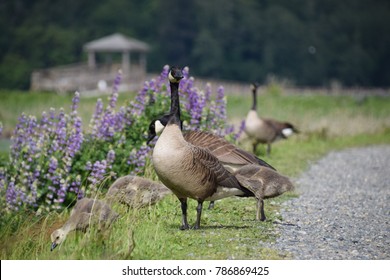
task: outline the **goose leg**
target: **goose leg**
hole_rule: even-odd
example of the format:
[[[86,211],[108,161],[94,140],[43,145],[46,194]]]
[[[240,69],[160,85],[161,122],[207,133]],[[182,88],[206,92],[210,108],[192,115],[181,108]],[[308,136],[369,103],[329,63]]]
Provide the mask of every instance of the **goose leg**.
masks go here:
[[[200,228],[201,212],[202,214],[203,201],[198,201],[198,205],[196,209],[197,211],[197,217],[196,222],[194,228],[194,229],[198,229]]]
[[[256,220],[265,221],[266,219],[264,209],[264,200],[260,198],[259,200],[258,198],[257,205]]]
[[[209,210],[213,209],[215,204],[215,202],[213,201],[211,201],[208,207]]]
[[[255,141],[253,144],[253,153],[256,154],[257,145],[258,145]]]
[[[189,227],[187,219],[187,198],[179,198],[180,202],[181,202],[182,218],[182,224],[180,228],[180,230],[185,230],[189,229]]]
[[[267,143],[267,149],[266,153],[267,151],[267,156],[269,156],[271,151],[271,144],[269,143]]]

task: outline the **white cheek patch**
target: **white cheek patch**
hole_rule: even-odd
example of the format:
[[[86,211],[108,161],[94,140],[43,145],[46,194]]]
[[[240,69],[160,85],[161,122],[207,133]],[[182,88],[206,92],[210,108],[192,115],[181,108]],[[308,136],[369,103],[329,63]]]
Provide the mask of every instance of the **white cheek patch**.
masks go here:
[[[282,134],[286,137],[288,137],[292,135],[293,134],[293,130],[290,128],[286,128],[282,130]]]
[[[155,131],[157,135],[161,134],[165,127],[158,119],[155,123]]]
[[[168,77],[169,81],[174,83],[178,81],[172,76],[171,72],[169,72]]]

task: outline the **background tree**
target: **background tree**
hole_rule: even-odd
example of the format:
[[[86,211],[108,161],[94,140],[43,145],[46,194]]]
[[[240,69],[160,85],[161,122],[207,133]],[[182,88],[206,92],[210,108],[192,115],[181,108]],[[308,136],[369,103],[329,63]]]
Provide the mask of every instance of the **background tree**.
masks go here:
[[[170,0],[163,1],[153,0],[138,1],[132,0],[87,0],[83,1],[37,0],[2,0],[0,4],[0,29],[2,33],[0,40],[0,88],[11,88],[28,89],[32,69],[49,67],[86,60],[82,45],[91,40],[117,32],[146,41],[152,46],[148,61],[148,71],[158,72],[164,64],[190,65],[195,76],[207,75],[216,78],[231,79],[247,82],[255,80],[262,82],[270,75],[288,79],[298,85],[325,86],[335,80],[346,86],[386,87],[390,85],[390,11],[390,2],[386,0],[347,0],[343,1],[329,0],[322,1],[302,0],[249,0],[215,1],[203,0],[188,1]]]

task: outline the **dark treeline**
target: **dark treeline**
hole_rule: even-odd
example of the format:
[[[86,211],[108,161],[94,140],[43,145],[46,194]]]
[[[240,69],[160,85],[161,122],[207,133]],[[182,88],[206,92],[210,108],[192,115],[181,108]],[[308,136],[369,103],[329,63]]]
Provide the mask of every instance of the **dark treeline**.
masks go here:
[[[390,85],[390,0],[326,0],[322,1],[306,0],[197,0],[191,1],[163,0],[1,0],[0,8],[0,87],[27,89],[32,69],[49,67],[86,60],[82,47],[84,43],[117,32],[146,41],[153,47],[148,57],[148,71],[160,71],[163,64],[189,65],[193,75],[236,80],[265,82],[270,75],[289,80],[297,85],[312,86],[326,86],[335,80],[346,86],[386,87]]]

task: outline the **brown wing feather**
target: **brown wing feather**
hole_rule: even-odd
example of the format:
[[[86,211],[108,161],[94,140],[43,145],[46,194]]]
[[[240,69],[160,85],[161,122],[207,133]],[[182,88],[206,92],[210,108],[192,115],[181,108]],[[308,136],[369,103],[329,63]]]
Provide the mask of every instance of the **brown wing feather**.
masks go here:
[[[240,185],[236,178],[230,173],[226,170],[216,157],[212,155],[209,151],[203,148],[192,145],[191,147],[191,151],[193,155],[193,163],[196,168],[199,168],[201,174],[204,174],[202,180],[202,184],[206,184],[209,182],[216,186],[221,186],[231,188],[236,188],[241,189]]]
[[[221,137],[206,132],[200,131],[190,131],[183,134],[186,141],[196,146],[205,148],[209,150],[221,163],[226,164],[234,164],[238,165],[255,164],[268,167],[275,170],[272,166],[250,153],[241,149],[234,145],[230,143],[225,139]]]

